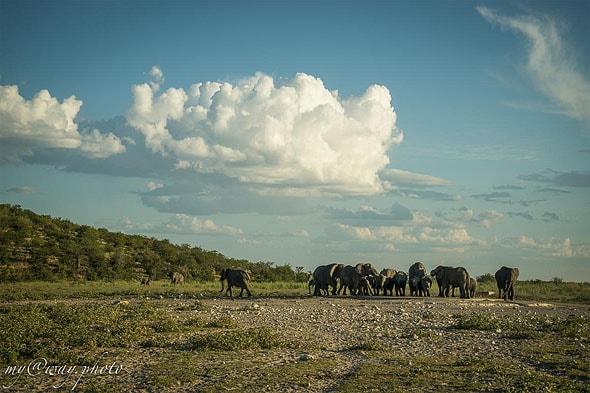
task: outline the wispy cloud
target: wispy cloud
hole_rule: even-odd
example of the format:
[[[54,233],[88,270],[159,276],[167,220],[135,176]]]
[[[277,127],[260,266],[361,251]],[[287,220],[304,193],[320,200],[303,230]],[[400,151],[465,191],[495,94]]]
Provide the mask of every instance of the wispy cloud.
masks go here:
[[[390,181],[393,185],[416,186],[422,187],[439,186],[447,186],[452,184],[451,182],[445,179],[430,175],[415,173],[397,169],[386,169],[381,171],[379,175],[382,180]]]
[[[525,188],[521,186],[509,185],[503,185],[501,186],[494,186],[493,189],[498,190],[522,190]]]
[[[402,197],[416,199],[427,199],[441,201],[457,202],[462,200],[461,195],[455,195],[441,192],[424,190],[400,189],[398,192]]]
[[[393,221],[411,221],[414,217],[411,210],[397,203],[396,203],[387,211],[382,211],[370,206],[363,206],[356,211],[351,211],[344,209],[326,208],[324,215],[328,218],[337,220],[358,221],[380,220]]]
[[[512,218],[513,217],[519,217],[530,221],[534,220],[534,218],[530,212],[528,211],[524,212],[507,212],[507,215]]]
[[[510,198],[511,194],[508,192],[503,192],[497,191],[491,193],[481,194],[471,195],[472,198],[485,199],[483,200],[490,201],[498,201],[499,198]]]
[[[545,183],[560,187],[590,187],[590,172],[576,172],[578,171],[564,172],[557,171],[550,169],[545,171],[528,175],[523,175],[519,176],[519,179],[529,181]],[[555,189],[545,189],[545,191],[556,192],[563,192]]]
[[[571,50],[563,38],[557,22],[549,16],[543,16],[525,15],[513,17],[504,16],[487,7],[478,6],[477,10],[481,16],[491,23],[495,23],[506,29],[522,34],[527,38],[530,44],[528,54],[527,68],[534,81],[537,88],[560,108],[562,113],[570,117],[581,121],[590,127],[590,81],[582,66],[577,64]]]
[[[555,213],[545,211],[542,217],[542,220],[545,221],[560,221],[560,220],[559,216]]]
[[[20,186],[22,187],[17,187],[8,189],[5,191],[14,193],[30,195],[35,194],[39,194],[40,192],[37,188],[28,186]]]

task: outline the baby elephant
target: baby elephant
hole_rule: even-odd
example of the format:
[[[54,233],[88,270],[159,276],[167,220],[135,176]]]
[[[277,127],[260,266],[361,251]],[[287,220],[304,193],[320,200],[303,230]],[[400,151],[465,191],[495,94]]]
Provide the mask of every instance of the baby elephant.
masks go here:
[[[233,300],[232,286],[242,288],[239,295],[241,298],[245,289],[249,298],[252,296],[248,286],[248,283],[250,279],[250,275],[246,271],[242,270],[230,269],[222,269],[220,277],[220,280],[222,284],[222,288],[220,292],[224,292],[224,280],[227,280],[227,286],[226,295],[228,291]]]

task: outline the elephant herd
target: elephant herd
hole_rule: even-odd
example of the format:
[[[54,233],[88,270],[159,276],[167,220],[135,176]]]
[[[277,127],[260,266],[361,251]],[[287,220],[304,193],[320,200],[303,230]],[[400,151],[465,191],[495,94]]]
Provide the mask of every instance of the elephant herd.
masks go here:
[[[314,286],[314,296],[347,294],[347,290],[352,295],[392,295],[395,289],[395,296],[406,296],[406,286],[410,288],[409,296],[429,296],[434,277],[438,285],[440,297],[449,297],[449,291],[454,297],[454,289],[459,288],[461,298],[474,298],[477,287],[477,282],[464,267],[438,266],[428,274],[426,268],[423,263],[417,262],[411,265],[407,273],[393,269],[384,269],[379,273],[371,263],[359,263],[354,266],[334,263],[317,267],[310,276],[308,283],[309,294]],[[220,275],[221,291],[233,298],[232,286],[241,289],[239,296],[242,297],[244,290],[251,297],[249,282],[251,278],[248,272],[240,269],[222,269]],[[519,275],[519,269],[503,266],[495,274],[499,296],[510,300],[514,300],[514,285]],[[177,272],[171,272],[169,276],[172,285],[180,285],[184,283],[184,274]],[[149,285],[149,278],[145,283],[142,279],[141,284]],[[227,280],[227,290],[223,284]]]
[[[438,296],[445,297],[454,296],[454,288],[459,288],[461,298],[471,298],[475,296],[477,285],[476,279],[470,276],[464,267],[438,266],[428,274],[426,268],[422,262],[416,262],[410,266],[408,273],[391,269],[383,269],[380,273],[369,263],[359,263],[354,266],[333,263],[328,265],[318,266],[309,277],[308,286],[309,294],[314,286],[313,296],[329,295],[346,295],[348,290],[351,295],[393,295],[394,289],[396,296],[405,296],[407,284],[410,296],[429,296],[434,277],[438,285],[439,291]],[[500,298],[514,300],[514,286],[519,274],[518,268],[511,268],[504,266],[496,272],[495,276]]]

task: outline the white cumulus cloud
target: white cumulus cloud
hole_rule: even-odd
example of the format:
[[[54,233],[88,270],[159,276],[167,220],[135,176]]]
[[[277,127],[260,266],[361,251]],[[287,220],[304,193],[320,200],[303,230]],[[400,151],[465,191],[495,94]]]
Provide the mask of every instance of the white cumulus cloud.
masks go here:
[[[74,96],[64,99],[61,103],[45,89],[37,92],[31,100],[26,100],[19,94],[18,87],[13,85],[0,86],[0,161],[19,161],[21,157],[34,154],[35,150],[43,148],[59,148],[76,149],[91,158],[103,158],[126,151],[120,139],[111,133],[105,135],[95,129],[82,133],[78,131],[78,125],[74,120],[83,103]]]
[[[147,146],[154,152],[174,160],[178,169],[190,168],[205,173],[219,173],[246,183],[271,186],[323,189],[330,192],[368,194],[382,192],[384,185],[378,174],[389,162],[387,153],[392,145],[401,143],[403,135],[396,127],[396,117],[389,90],[384,86],[372,85],[361,95],[342,99],[336,91],[329,91],[320,79],[300,72],[292,78],[275,80],[270,76],[260,73],[234,83],[203,82],[194,84],[189,89],[171,88],[159,93],[159,83],[163,78],[162,71],[151,69],[155,82],[132,86],[134,101],[127,113],[128,123],[144,135]]]
[[[226,225],[218,225],[209,219],[201,220],[196,217],[185,214],[176,214],[174,220],[170,223],[166,225],[167,230],[186,233],[198,233],[221,234],[236,236],[242,234],[242,230],[238,228]]]

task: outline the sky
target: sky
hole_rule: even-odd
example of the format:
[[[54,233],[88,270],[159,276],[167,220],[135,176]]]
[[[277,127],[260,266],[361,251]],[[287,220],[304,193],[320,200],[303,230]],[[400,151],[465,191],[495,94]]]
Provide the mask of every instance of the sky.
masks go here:
[[[287,264],[309,270],[321,264],[371,262],[378,268],[406,269],[417,260],[431,269],[441,264],[466,267],[472,276],[493,273],[503,265],[520,267],[520,278],[590,282],[590,1],[580,1],[144,1],[0,1],[0,203],[16,204],[39,213],[124,233],[139,234],[218,251],[231,258]]]

